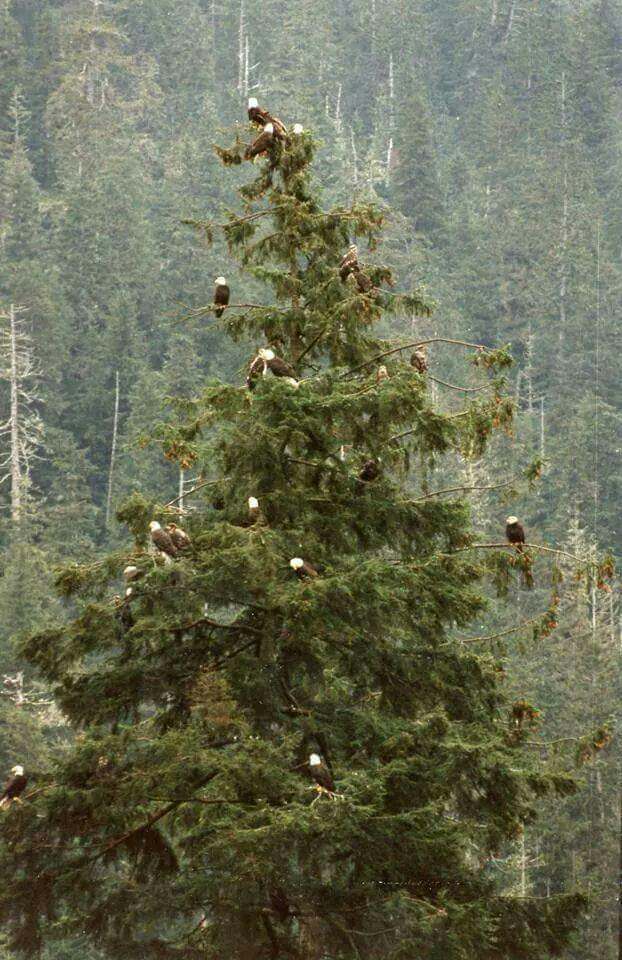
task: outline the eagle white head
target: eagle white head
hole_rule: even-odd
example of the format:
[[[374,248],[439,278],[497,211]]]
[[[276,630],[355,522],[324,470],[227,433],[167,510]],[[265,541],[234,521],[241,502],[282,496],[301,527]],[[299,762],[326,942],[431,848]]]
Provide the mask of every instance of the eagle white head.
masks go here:
[[[296,571],[302,568],[304,564],[304,559],[297,557],[290,559],[290,567]]]
[[[508,525],[512,525],[518,522],[518,518],[515,516],[511,516],[507,517],[506,522]]]
[[[257,98],[251,96],[248,100],[248,109],[258,108],[258,102]]]
[[[123,571],[123,576],[126,581],[134,579],[138,572],[138,568],[133,565],[128,565]]]
[[[248,499],[248,506],[249,510],[255,510],[259,508],[259,503],[258,499],[251,495]]]
[[[296,123],[293,128],[293,133],[296,135],[301,135],[304,131],[303,125],[299,123]]]
[[[11,773],[16,776],[22,776],[24,773],[24,767],[20,765],[17,765],[12,768]]]
[[[160,523],[156,521],[151,521],[149,525],[149,528],[152,533],[162,529]]]
[[[224,276],[220,276],[216,278],[214,282],[216,286],[225,286],[226,284],[226,279]]]
[[[270,122],[264,125],[264,132],[270,134],[271,136],[274,132],[274,127],[273,123]]]
[[[275,354],[273,350],[269,348],[261,348],[258,352],[261,358],[266,361],[270,361],[275,359]]]
[[[311,753],[309,759],[309,765],[314,766],[321,765],[322,761],[320,756],[315,753]]]
[[[128,598],[133,595],[133,589],[132,587],[128,587],[125,592],[125,595],[126,599],[130,599]]]

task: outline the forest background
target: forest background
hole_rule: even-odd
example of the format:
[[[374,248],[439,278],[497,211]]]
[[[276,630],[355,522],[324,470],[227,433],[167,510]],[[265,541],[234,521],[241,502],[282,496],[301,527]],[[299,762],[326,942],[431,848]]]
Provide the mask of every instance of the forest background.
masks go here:
[[[515,361],[507,385],[519,408],[514,435],[495,442],[486,463],[465,459],[444,480],[468,485],[476,529],[486,538],[500,540],[506,513],[518,513],[535,540],[585,555],[607,548],[620,556],[620,411],[619,362],[622,259],[622,5],[616,0],[339,0],[32,0],[0,0],[0,458],[4,462],[0,522],[0,762],[5,770],[20,759],[35,767],[72,736],[45,690],[15,653],[20,636],[44,626],[57,604],[53,573],[59,564],[98,556],[126,539],[114,510],[133,490],[165,501],[182,494],[196,479],[163,460],[158,444],[146,442],[154,420],[166,415],[166,397],[194,395],[213,374],[238,382],[257,343],[229,344],[212,315],[199,309],[211,301],[214,277],[224,272],[239,303],[261,296],[260,286],[233,271],[223,244],[206,245],[182,220],[220,218],[231,201],[232,179],[212,151],[224,128],[243,121],[249,93],[289,122],[299,121],[323,141],[317,171],[327,205],[364,197],[384,206],[388,220],[386,244],[404,289],[421,282],[438,306],[432,318],[393,321],[386,334],[416,339],[439,335],[510,348]],[[490,633],[518,695],[532,698],[541,712],[542,738],[553,749],[619,713],[621,624],[618,592],[591,594],[567,578],[555,633],[535,643],[501,632],[538,611],[548,585],[493,601],[488,621],[474,625],[474,633]],[[619,746],[615,743],[582,769],[579,793],[551,807],[496,866],[503,884],[537,896],[580,885],[592,895],[590,912],[568,957],[608,960],[618,951]],[[540,455],[547,461],[535,491],[508,498],[514,484],[487,491]],[[439,394],[465,383],[450,355],[439,347],[428,356]]]

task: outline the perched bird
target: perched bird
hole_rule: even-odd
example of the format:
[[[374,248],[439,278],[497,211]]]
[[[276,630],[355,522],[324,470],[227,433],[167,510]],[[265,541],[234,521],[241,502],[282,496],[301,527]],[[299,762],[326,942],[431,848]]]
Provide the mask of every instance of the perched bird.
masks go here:
[[[254,390],[255,382],[260,376],[265,376],[267,372],[267,364],[262,355],[262,351],[260,351],[256,357],[255,356],[249,365],[246,380],[246,384],[249,390]]]
[[[254,96],[248,99],[248,117],[251,122],[265,129],[268,124],[272,125],[274,133],[277,138],[284,139],[287,135],[287,131],[285,126],[279,118],[273,116],[266,110],[259,107],[257,99]]]
[[[335,790],[334,782],[331,773],[327,766],[323,761],[319,754],[312,753],[309,758],[309,768],[311,775],[316,782],[320,792],[325,792],[330,794],[334,794]]]
[[[290,566],[295,572],[299,579],[303,580],[308,579],[312,579],[318,577],[319,575],[316,569],[310,564],[303,559],[298,557],[290,559]]]
[[[373,288],[373,284],[370,278],[357,266],[352,272],[352,275],[356,282],[359,292],[365,294],[371,292]]]
[[[297,383],[296,373],[293,367],[281,358],[275,355],[271,349],[267,349],[264,353],[268,369],[277,377],[287,378],[293,380]]]
[[[372,282],[361,269],[358,260],[358,249],[356,245],[352,244],[340,262],[339,271],[340,277],[343,283],[351,279],[356,283],[359,292],[363,293],[367,293],[371,291],[373,287]]]
[[[248,388],[252,390],[258,377],[267,375],[268,369],[275,376],[287,379],[293,385],[297,386],[298,382],[295,375],[295,370],[290,365],[280,358],[276,356],[273,350],[269,348],[262,348],[258,351],[258,355],[252,360],[248,370],[246,381]]]
[[[259,518],[261,513],[258,499],[251,495],[248,499],[248,504],[249,518],[252,523],[255,523]]]
[[[266,154],[274,139],[274,127],[272,123],[267,123],[264,127],[262,131],[246,149],[244,156],[245,160],[253,160],[257,157]]]
[[[227,285],[225,277],[220,276],[215,279],[214,300],[215,307],[214,314],[218,319],[223,315],[224,311],[230,300],[230,287]]]
[[[508,542],[515,545],[518,551],[522,552],[525,541],[525,531],[523,526],[515,516],[511,516],[506,519],[506,527],[505,531]]]
[[[367,483],[376,480],[380,474],[380,466],[378,460],[370,459],[364,463],[360,473],[359,474],[359,480]]]
[[[381,383],[389,378],[389,374],[386,365],[381,365],[377,370],[376,375],[376,380],[377,384]]]
[[[167,525],[166,529],[177,551],[183,551],[189,549],[191,546],[191,542],[190,538],[185,531],[172,522]]]
[[[358,263],[358,249],[356,245],[352,244],[340,262],[339,269],[340,278],[345,284],[345,282],[352,271],[359,268]]]
[[[168,531],[164,530],[157,521],[151,521],[149,526],[151,535],[152,542],[158,551],[168,557],[173,558],[177,556],[178,551]]]
[[[128,565],[123,571],[123,576],[126,584],[136,580],[140,578],[143,574],[136,565]]]
[[[410,362],[411,366],[413,366],[416,371],[422,374],[428,370],[428,365],[425,350],[423,349],[418,349],[411,355]]]
[[[258,100],[254,97],[248,99],[248,117],[250,122],[262,127],[271,119],[270,115],[267,110],[260,108],[258,104]]]
[[[24,768],[20,765],[15,765],[11,771],[12,776],[8,781],[0,798],[0,807],[4,808],[10,805],[11,801],[18,800],[26,788],[29,779],[24,774]]]

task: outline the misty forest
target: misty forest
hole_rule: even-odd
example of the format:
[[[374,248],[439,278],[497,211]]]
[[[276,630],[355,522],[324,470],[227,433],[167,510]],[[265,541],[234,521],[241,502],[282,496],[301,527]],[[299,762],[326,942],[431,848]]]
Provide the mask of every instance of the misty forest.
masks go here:
[[[620,312],[622,308],[622,0],[4,0],[0,0],[0,870],[0,957],[9,960],[616,960],[622,957],[619,705],[622,620],[615,562],[620,553]]]

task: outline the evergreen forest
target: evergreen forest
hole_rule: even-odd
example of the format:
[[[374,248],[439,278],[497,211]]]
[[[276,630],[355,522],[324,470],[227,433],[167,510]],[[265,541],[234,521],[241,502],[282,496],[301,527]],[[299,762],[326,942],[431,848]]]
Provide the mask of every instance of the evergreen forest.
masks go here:
[[[622,0],[27,0],[0,0],[0,775],[16,792],[0,800],[0,959],[9,960],[615,960],[622,958],[620,720],[622,619],[616,564],[622,553],[620,340],[622,301]]]

